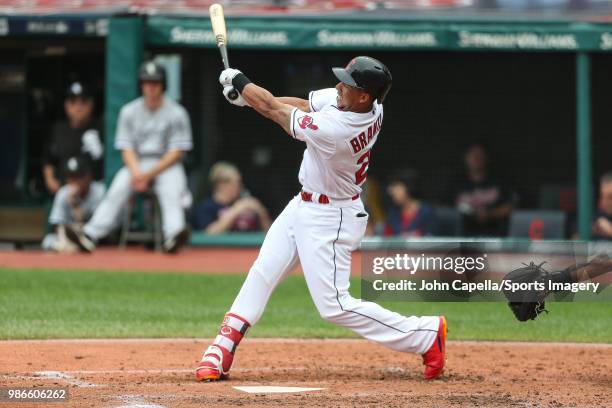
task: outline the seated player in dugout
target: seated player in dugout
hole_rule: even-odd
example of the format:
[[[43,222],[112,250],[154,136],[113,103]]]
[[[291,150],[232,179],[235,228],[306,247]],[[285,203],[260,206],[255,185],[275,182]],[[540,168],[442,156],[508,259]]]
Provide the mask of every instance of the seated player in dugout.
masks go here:
[[[213,189],[212,196],[196,206],[194,213],[194,221],[193,225],[196,230],[202,230],[208,234],[218,234],[228,232],[244,232],[267,231],[271,224],[269,214],[265,207],[244,188],[240,171],[235,165],[227,162],[218,162],[210,168],[209,179]]]
[[[196,380],[216,381],[227,377],[238,346],[248,329],[259,320],[274,289],[297,264],[301,265],[310,294],[321,317],[396,351],[421,354],[425,367],[424,378],[433,379],[441,375],[445,362],[447,324],[444,316],[404,316],[386,309],[374,303],[353,298],[349,292],[352,252],[357,249],[365,232],[368,220],[361,197],[362,186],[366,179],[371,157],[371,151],[381,129],[383,117],[383,102],[391,87],[391,73],[383,63],[373,58],[362,56],[350,61],[346,68],[333,68],[333,73],[339,81],[335,87],[310,92],[308,99],[274,96],[267,90],[254,84],[241,72],[235,69],[224,69],[219,78],[226,100],[237,106],[249,106],[261,115],[275,122],[292,138],[306,144],[298,178],[303,188],[287,205],[273,223],[237,297],[226,315],[216,338],[206,350],[196,369]],[[240,94],[232,100],[229,95],[235,90]]]
[[[192,136],[189,118],[185,109],[171,98],[164,96],[166,85],[166,72],[162,66],[152,61],[146,61],[140,68],[139,79],[142,96],[127,104],[120,111],[115,139],[115,148],[121,151],[124,165],[116,174],[103,200],[88,223],[81,230],[66,228],[67,237],[79,247],[82,252],[93,252],[98,241],[110,233],[118,224],[120,212],[134,192],[143,192],[152,189],[156,195],[161,209],[164,241],[163,248],[165,252],[174,253],[185,244],[189,236],[189,229],[186,223],[184,203],[190,194],[187,185],[186,176],[182,161],[185,152],[192,149]]]
[[[507,236],[509,218],[513,209],[514,195],[508,187],[492,174],[489,164],[489,152],[483,143],[478,142],[470,145],[466,150],[464,158],[466,174],[456,195],[456,206],[462,217],[462,225],[463,235],[470,236]]]
[[[105,191],[105,186],[103,182],[93,180],[90,160],[83,156],[75,156],[67,160],[63,174],[66,182],[56,193],[49,219],[49,223],[52,227],[54,232],[46,236],[43,242],[43,249],[55,250],[61,252],[73,252],[79,249],[67,239],[65,233],[65,227],[71,225],[75,228],[81,228],[83,224],[89,220],[103,198]]]
[[[599,208],[592,226],[593,239],[600,240],[612,240],[612,171],[606,173],[601,177],[599,191],[600,191],[599,204]]]
[[[384,233],[385,236],[400,236],[413,237],[432,236],[436,234],[437,222],[437,218],[434,208],[420,199],[420,192],[418,176],[415,170],[403,170],[392,175],[387,188],[387,192],[392,202],[392,204],[387,212],[386,223]]]
[[[62,172],[65,167],[69,158],[81,156],[91,161],[90,165],[93,178],[97,180],[102,180],[103,160],[103,138],[101,120],[94,118],[95,102],[91,90],[85,83],[76,81],[70,84],[66,91],[64,106],[66,119],[60,121],[55,124],[45,147],[43,162],[43,177],[47,191],[52,194],[56,194],[64,182]]]

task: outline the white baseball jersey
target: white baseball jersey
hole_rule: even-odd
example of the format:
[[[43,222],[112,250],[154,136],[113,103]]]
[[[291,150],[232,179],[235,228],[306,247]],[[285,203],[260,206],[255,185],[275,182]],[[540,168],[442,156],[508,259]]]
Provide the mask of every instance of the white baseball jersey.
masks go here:
[[[382,124],[383,106],[375,102],[371,111],[364,113],[342,111],[336,105],[337,92],[334,87],[310,92],[309,99],[311,112],[307,113],[295,108],[291,116],[291,133],[294,138],[306,142],[307,148],[304,153],[299,173],[299,180],[306,191],[327,195],[329,198],[339,200],[349,199],[361,193],[361,185],[365,182],[370,160],[370,151],[376,140]]]
[[[190,124],[188,116],[184,108],[170,98],[165,97],[162,106],[153,112],[146,107],[142,96],[124,106],[120,111],[115,142],[115,148],[120,150],[127,149],[133,149],[141,156],[162,157],[169,149],[176,149],[187,151],[192,150],[192,137]]]

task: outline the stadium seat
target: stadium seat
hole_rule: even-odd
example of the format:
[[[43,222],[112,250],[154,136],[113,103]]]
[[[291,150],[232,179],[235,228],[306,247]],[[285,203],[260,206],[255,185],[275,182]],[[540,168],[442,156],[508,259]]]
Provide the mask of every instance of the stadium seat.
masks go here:
[[[518,210],[513,212],[510,220],[509,237],[516,238],[528,238],[532,240],[553,239],[565,239],[565,224],[566,218],[565,213],[561,211],[541,210]]]

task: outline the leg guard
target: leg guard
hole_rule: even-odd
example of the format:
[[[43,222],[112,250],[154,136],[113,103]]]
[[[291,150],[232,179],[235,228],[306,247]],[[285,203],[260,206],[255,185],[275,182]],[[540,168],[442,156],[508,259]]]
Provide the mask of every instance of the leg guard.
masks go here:
[[[232,365],[235,351],[250,325],[246,320],[235,314],[228,313],[224,318],[218,334],[213,342],[204,353],[203,357],[196,370],[196,378],[200,381],[213,381],[228,377],[230,369]]]

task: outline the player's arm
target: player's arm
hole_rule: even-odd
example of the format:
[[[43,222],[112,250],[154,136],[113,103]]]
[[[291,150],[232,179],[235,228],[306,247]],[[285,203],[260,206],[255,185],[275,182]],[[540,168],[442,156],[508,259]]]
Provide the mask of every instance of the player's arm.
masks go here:
[[[115,139],[115,148],[121,151],[123,161],[133,177],[137,177],[141,175],[139,159],[135,146],[136,146],[136,139],[133,125],[129,115],[126,111],[125,105],[121,110],[119,114]]]
[[[54,154],[56,142],[56,140],[63,140],[58,130],[57,124],[53,129],[53,133],[51,137],[51,141],[45,148],[45,153],[43,158],[44,162],[43,170],[43,174],[45,185],[48,191],[54,194],[61,188],[61,184],[57,177],[56,179],[54,164],[59,162],[57,155]]]
[[[252,83],[248,83],[242,90],[241,95],[251,107],[263,116],[279,124],[287,134],[291,135],[290,124],[291,114],[295,107],[286,103],[279,101],[279,98],[274,97],[269,91]]]
[[[241,71],[232,68],[228,68],[221,72],[219,79],[220,84],[224,87],[224,94],[229,102],[238,106],[244,106],[247,104],[263,116],[275,122],[281,126],[285,132],[291,136],[291,123],[290,125],[292,111],[297,108],[285,102],[289,102],[281,98],[277,98],[265,89],[252,83]],[[229,99],[227,92],[232,86],[241,96],[235,100]],[[293,98],[292,102],[297,102]]]
[[[60,189],[61,185],[59,181],[55,176],[54,167],[50,164],[45,164],[43,167],[43,173],[45,184],[47,188],[50,192],[54,194]]]
[[[184,152],[178,149],[171,149],[163,155],[161,159],[157,162],[153,168],[146,173],[149,180],[152,180],[164,171],[176,163],[182,160]]]
[[[124,163],[129,170],[133,177],[140,174],[140,170],[138,157],[135,151],[131,149],[122,149],[122,158]]]
[[[311,112],[310,105],[309,101],[304,99],[293,97],[277,97],[276,99],[281,103],[287,104],[297,108],[302,111],[307,113]]]

